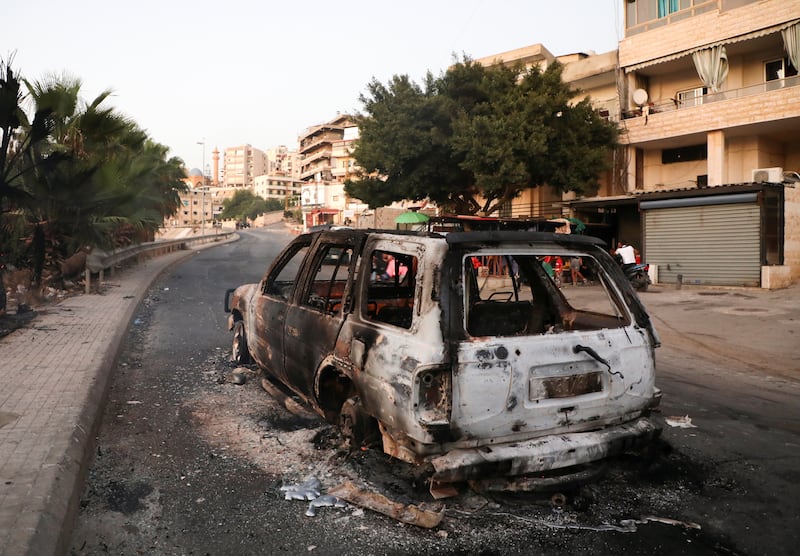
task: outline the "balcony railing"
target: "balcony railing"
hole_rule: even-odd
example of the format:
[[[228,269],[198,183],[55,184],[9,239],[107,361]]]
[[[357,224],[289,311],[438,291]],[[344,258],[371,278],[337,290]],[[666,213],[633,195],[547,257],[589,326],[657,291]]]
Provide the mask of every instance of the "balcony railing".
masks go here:
[[[648,114],[661,113],[699,106],[725,100],[729,100],[747,97],[765,93],[771,91],[791,87],[800,86],[800,75],[786,78],[773,80],[747,87],[705,94],[682,101],[676,98],[657,103],[651,103],[642,108],[638,108],[622,112],[622,118],[626,119],[638,117]]]

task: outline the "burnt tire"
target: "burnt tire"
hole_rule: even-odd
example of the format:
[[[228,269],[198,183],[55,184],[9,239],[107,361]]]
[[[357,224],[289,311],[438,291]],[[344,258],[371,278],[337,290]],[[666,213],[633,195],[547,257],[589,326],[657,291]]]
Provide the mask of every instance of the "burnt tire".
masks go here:
[[[243,321],[238,321],[234,323],[233,332],[231,360],[238,365],[243,365],[250,364],[252,361],[247,345],[246,335]]]
[[[380,431],[376,420],[365,412],[358,397],[348,398],[342,405],[339,417],[339,427],[342,434],[348,442],[351,451],[355,451],[363,447],[368,447],[375,443],[380,437]]]

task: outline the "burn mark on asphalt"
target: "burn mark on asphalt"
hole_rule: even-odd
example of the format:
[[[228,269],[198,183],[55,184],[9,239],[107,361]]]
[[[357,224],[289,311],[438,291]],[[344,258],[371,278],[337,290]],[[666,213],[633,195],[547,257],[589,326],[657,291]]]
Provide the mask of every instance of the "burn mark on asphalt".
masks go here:
[[[143,508],[141,500],[153,491],[153,487],[149,484],[141,481],[137,481],[129,484],[116,481],[110,481],[106,488],[106,502],[110,510],[129,515]]]

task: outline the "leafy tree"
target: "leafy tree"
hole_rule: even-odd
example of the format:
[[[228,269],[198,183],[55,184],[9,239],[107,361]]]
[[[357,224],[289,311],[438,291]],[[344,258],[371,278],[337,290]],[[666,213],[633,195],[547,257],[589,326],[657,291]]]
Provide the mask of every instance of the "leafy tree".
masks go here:
[[[173,213],[179,205],[179,192],[184,190],[182,161],[177,158],[166,159],[168,149],[154,142],[132,121],[104,104],[111,92],[105,91],[88,104],[80,98],[81,81],[65,76],[51,76],[42,81],[32,82],[20,79],[7,64],[0,64],[0,124],[3,133],[0,154],[0,219],[4,233],[0,251],[7,245],[29,245],[27,252],[14,253],[14,264],[32,267],[37,282],[45,266],[57,267],[60,260],[87,248],[100,247],[107,248],[151,238],[166,216]],[[33,118],[29,120],[24,108],[32,105]]]
[[[241,190],[234,193],[233,197],[223,201],[223,209],[220,215],[221,219],[230,219],[243,220],[248,218],[253,219],[264,213],[279,210],[283,210],[284,206],[282,201],[277,199],[264,199],[248,190]]]
[[[493,213],[528,188],[548,185],[561,192],[593,193],[597,188],[597,174],[606,168],[609,152],[616,144],[618,132],[616,126],[600,117],[587,99],[572,103],[575,93],[561,79],[562,67],[556,62],[545,69],[498,66],[487,68],[466,58],[435,79],[429,72],[421,86],[411,82],[408,76],[395,76],[385,85],[376,80],[371,81],[360,99],[366,112],[356,117],[361,133],[353,154],[362,172],[358,179],[346,183],[346,192],[376,208],[403,199],[421,200],[428,198],[459,213]]]

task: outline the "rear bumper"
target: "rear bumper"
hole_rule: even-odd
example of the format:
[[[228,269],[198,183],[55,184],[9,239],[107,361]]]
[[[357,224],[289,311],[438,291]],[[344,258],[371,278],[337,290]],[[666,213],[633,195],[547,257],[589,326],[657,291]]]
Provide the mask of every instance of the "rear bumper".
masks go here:
[[[433,479],[439,482],[455,482],[499,476],[516,476],[565,468],[597,461],[647,444],[660,435],[661,428],[649,419],[642,417],[632,422],[607,428],[599,431],[561,434],[525,441],[466,449],[457,449],[431,460],[435,472]]]

